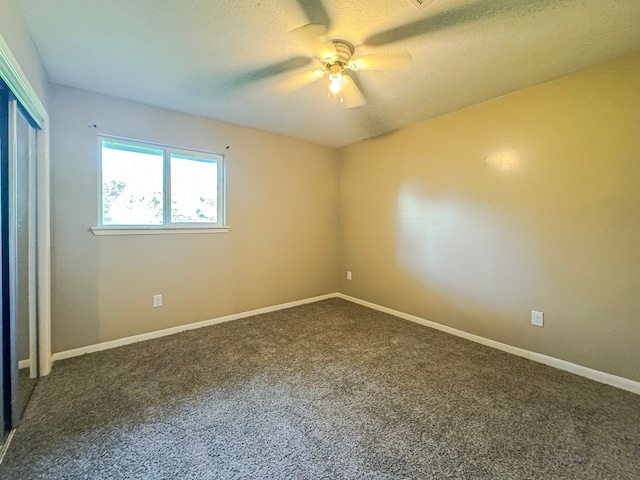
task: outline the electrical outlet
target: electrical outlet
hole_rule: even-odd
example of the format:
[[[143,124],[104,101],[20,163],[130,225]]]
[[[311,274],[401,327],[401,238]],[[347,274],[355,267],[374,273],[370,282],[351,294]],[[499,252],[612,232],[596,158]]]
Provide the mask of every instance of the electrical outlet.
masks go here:
[[[153,295],[153,306],[154,308],[163,306],[163,299],[162,294],[155,294],[157,295]]]
[[[542,327],[544,326],[544,312],[534,311],[532,309],[531,314],[531,324],[535,326]]]
[[[347,271],[346,276],[347,280],[352,280],[352,273],[351,271]]]

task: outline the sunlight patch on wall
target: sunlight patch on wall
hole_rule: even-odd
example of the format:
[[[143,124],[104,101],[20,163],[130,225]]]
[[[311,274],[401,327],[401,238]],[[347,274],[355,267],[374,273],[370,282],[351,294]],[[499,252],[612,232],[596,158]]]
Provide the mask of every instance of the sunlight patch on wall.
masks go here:
[[[494,151],[485,158],[485,162],[489,167],[502,174],[512,174],[516,173],[522,169],[524,165],[524,160],[516,151],[510,148],[503,148]]]
[[[431,193],[422,181],[408,181],[403,184],[399,193],[397,207],[397,220],[396,257],[400,266],[429,287],[460,302],[471,300],[495,309],[515,308],[538,291],[538,274],[533,244],[518,223],[502,216],[495,210],[476,201],[467,201],[453,194]]]

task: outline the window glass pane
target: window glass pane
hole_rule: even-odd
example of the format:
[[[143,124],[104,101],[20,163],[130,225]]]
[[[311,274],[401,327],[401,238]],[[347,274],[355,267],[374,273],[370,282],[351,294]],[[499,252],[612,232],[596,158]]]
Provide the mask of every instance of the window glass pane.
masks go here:
[[[102,141],[102,216],[104,225],[163,225],[163,150],[143,147],[108,141]]]
[[[217,164],[216,160],[195,157],[171,154],[171,222],[208,222],[213,223],[217,222]]]

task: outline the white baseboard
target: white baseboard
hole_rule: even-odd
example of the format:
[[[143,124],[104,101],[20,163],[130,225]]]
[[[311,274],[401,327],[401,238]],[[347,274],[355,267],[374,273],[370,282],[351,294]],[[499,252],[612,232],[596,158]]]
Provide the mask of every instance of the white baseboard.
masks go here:
[[[30,368],[31,363],[30,359],[26,359],[24,360],[20,360],[18,364],[18,368],[21,369]]]
[[[178,333],[189,330],[197,329],[239,319],[289,308],[305,304],[312,303],[336,297],[337,293],[323,295],[290,302],[225,316],[207,320],[174,327],[100,343],[65,351],[54,353],[51,357],[52,362],[56,361],[114,348],[122,346]]]
[[[634,393],[640,394],[640,383],[632,380],[603,372],[549,356],[519,348],[457,329],[354,297],[340,293],[332,293],[319,296],[225,316],[115,340],[60,352],[53,354],[51,358],[52,362],[152,339],[226,322],[324,300],[331,298],[339,298],[416,323],[493,348],[584,377]]]
[[[576,364],[553,357],[519,348],[460,330],[415,316],[340,293],[336,297],[413,322],[481,344],[496,349],[575,374],[640,395],[640,383],[626,378],[610,374]]]

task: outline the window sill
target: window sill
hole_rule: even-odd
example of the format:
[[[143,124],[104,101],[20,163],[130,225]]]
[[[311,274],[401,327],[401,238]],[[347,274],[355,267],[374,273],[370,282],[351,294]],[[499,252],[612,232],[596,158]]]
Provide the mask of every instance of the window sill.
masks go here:
[[[206,226],[142,226],[99,226],[89,228],[94,236],[121,235],[154,235],[177,234],[205,234],[226,233],[230,230],[229,226],[216,227]]]

